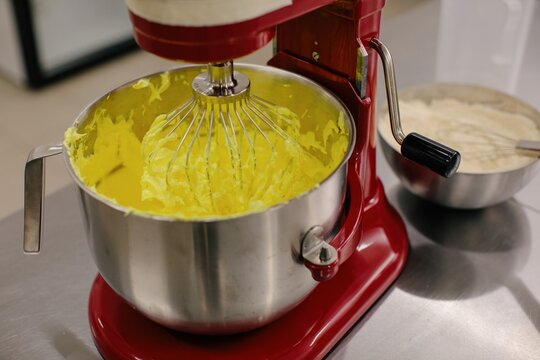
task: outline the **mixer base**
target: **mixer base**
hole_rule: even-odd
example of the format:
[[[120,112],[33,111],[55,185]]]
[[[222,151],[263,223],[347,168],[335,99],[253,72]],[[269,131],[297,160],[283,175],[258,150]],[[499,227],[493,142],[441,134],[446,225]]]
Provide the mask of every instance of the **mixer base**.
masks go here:
[[[242,334],[223,336],[199,336],[175,332],[149,320],[134,309],[114,292],[99,274],[95,280],[89,297],[89,319],[95,345],[106,360],[120,359],[124,360],[147,359],[202,359],[322,359],[366,312],[393,282],[402,270],[409,249],[405,227],[400,217],[387,202],[382,186],[379,182],[377,195],[364,212],[362,238],[356,250],[340,268],[337,275],[331,280],[320,284],[298,307],[276,321],[262,328]]]

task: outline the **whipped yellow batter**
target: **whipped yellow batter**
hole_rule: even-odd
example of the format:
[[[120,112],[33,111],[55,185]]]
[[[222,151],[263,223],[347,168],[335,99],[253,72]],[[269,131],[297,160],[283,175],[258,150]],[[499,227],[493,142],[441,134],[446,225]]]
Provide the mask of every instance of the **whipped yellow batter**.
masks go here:
[[[187,118],[195,121],[185,121],[172,131],[175,121],[165,126],[166,114],[156,115],[150,126],[142,133],[140,123],[150,121],[144,118],[145,110],[120,114],[98,107],[81,127],[68,129],[65,134],[65,145],[76,173],[87,186],[106,198],[132,211],[190,219],[223,217],[259,211],[294,198],[314,188],[337,168],[344,156],[348,146],[349,135],[342,114],[307,131],[302,130],[302,117],[285,108],[275,107],[267,109],[281,130],[275,131],[263,122],[258,122],[258,129],[243,112],[235,112],[232,105],[205,105],[193,109]],[[147,109],[160,104],[162,94],[170,87],[169,73],[163,73],[158,83],[142,79],[131,87],[135,90],[146,91]],[[210,113],[219,114],[219,110],[226,115],[223,119]]]

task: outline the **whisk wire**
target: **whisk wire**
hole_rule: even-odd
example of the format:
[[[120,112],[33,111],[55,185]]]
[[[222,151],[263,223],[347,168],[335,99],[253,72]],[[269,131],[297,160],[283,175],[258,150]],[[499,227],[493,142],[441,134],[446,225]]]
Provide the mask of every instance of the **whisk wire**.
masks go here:
[[[180,150],[185,142],[188,136],[191,129],[196,122],[198,116],[200,112],[200,108],[199,108],[189,124],[187,129],[183,135],[181,139],[174,152],[170,162],[169,161],[168,166],[166,172],[166,179],[168,180],[170,172],[171,172],[172,166],[175,162]],[[177,128],[179,125],[175,127]],[[203,116],[204,118],[204,113]]]
[[[251,122],[254,127],[256,128],[257,132],[255,132],[255,136],[258,134],[262,135],[262,136],[264,139],[272,148],[274,151],[274,147],[272,143],[268,138],[264,132],[253,118],[246,109],[247,108],[242,107],[241,109],[242,109],[244,113],[248,118]],[[248,103],[249,102],[246,102],[246,106]],[[249,104],[248,107],[249,109]]]
[[[221,124],[223,127],[224,136],[227,147],[229,153],[229,157],[231,162],[231,166],[233,173],[233,179],[236,180],[241,180],[237,177],[238,173],[237,175],[236,159],[234,154],[235,146],[232,142],[231,137],[229,133],[229,129],[224,117],[223,112],[219,111],[219,115],[221,122]],[[239,186],[242,186],[241,182]]]
[[[242,169],[242,159],[240,151],[240,146],[238,140],[236,136],[236,130],[234,126],[231,114],[231,111],[227,111],[227,116],[229,121],[231,133],[231,139],[233,143],[234,148],[236,151],[236,157],[238,164],[237,170],[238,172],[238,178],[240,182],[240,185],[243,189],[244,182],[243,184]],[[227,107],[235,107],[232,105],[227,105]]]
[[[215,209],[212,190],[210,172],[210,157],[212,145],[212,135],[214,120],[214,107],[210,113],[209,122],[207,135],[206,154],[205,158],[206,164],[205,169],[209,192],[210,201],[212,209]]]
[[[156,133],[162,132],[174,119],[178,118],[183,111],[191,104],[192,104],[188,111],[184,115],[173,127],[167,134],[164,138],[159,141],[159,143],[148,156],[148,160],[151,161],[154,156],[162,147],[181,124],[185,121],[187,117],[193,110],[195,106],[195,102],[192,97],[183,107],[177,111],[168,116],[164,124],[159,127]]]
[[[208,108],[204,108],[204,109],[197,126],[194,132],[192,137],[191,142],[186,153],[185,166],[186,169],[188,169],[190,158],[193,148],[196,142],[199,137],[200,130],[205,119]],[[185,137],[189,134],[189,130],[187,130]],[[178,148],[175,155],[177,155],[179,150],[179,148]]]
[[[242,120],[240,115],[238,111],[238,105],[236,102],[234,105],[234,112],[240,125],[241,126],[246,139],[247,139],[250,148],[250,152],[252,156],[253,165],[253,169],[256,170],[256,165],[255,148],[254,143],[243,121]]]
[[[277,111],[276,110],[279,106],[267,100],[254,95],[249,99],[254,101],[257,105],[265,107],[267,109],[276,115],[280,120],[284,121],[287,125],[292,126],[293,122],[286,116],[285,116]]]
[[[195,107],[195,103],[193,100],[193,103],[191,107],[173,127],[168,133],[166,136],[167,137],[171,136],[185,120],[194,108]],[[170,120],[162,127],[164,129],[174,118]],[[183,112],[179,111],[177,117]]]
[[[251,101],[247,100],[246,103],[247,107],[261,119],[265,124],[279,135],[286,140],[288,140],[288,136],[282,129],[278,127],[268,115],[262,111],[258,109],[251,104]],[[258,130],[259,129],[262,133],[262,130],[256,125]]]

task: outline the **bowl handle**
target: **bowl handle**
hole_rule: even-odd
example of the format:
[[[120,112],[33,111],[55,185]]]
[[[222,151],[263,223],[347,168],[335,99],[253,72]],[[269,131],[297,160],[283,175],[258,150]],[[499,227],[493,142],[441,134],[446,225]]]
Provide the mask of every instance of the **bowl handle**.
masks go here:
[[[40,243],[42,232],[42,223],[44,195],[45,176],[45,165],[44,158],[51,156],[56,155],[62,152],[63,148],[61,144],[55,144],[53,145],[45,145],[34,148],[29,154],[25,165],[24,202],[24,228],[23,249],[25,253],[39,253],[40,249]]]
[[[392,133],[395,139],[401,146],[401,152],[403,156],[417,163],[430,169],[440,175],[448,178],[456,172],[460,162],[461,157],[459,152],[424,136],[416,133],[404,134],[401,124],[397,91],[393,61],[390,53],[387,47],[377,38],[372,38],[369,44],[379,55],[382,61],[387,97],[389,118],[390,118]]]

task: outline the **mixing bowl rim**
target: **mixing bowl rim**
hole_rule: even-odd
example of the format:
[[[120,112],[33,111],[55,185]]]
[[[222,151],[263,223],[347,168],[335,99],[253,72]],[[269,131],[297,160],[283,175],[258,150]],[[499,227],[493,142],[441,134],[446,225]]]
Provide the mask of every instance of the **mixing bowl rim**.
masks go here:
[[[79,177],[74,169],[64,141],[62,143],[64,161],[72,178],[80,189],[95,199],[118,211],[143,218],[153,220],[172,222],[207,223],[233,220],[237,220],[275,211],[293,202],[298,201],[309,195],[327,182],[346,165],[354,150],[356,139],[356,129],[353,116],[342,100],[329,90],[312,80],[298,74],[274,67],[254,64],[235,63],[235,69],[248,69],[284,75],[306,84],[318,91],[320,95],[334,103],[344,114],[349,132],[349,141],[347,150],[340,162],[333,171],[320,182],[308,190],[293,198],[266,208],[254,211],[224,216],[185,218],[173,216],[150,214],[136,209],[123,206],[105,197],[88,187]],[[120,91],[142,79],[153,77],[163,73],[205,68],[204,65],[189,64],[176,67],[166,70],[154,72],[125,82],[113,88],[87,105],[79,114],[71,126],[77,128],[100,101],[114,93]]]
[[[398,98],[400,98],[405,93],[419,90],[420,89],[428,89],[431,87],[462,87],[490,92],[508,99],[520,106],[526,108],[533,113],[535,113],[535,118],[530,119],[536,123],[538,129],[540,130],[540,111],[526,102],[512,95],[499,90],[475,84],[462,83],[458,82],[435,82],[431,83],[425,83],[412,86],[399,91]],[[523,166],[506,170],[500,171],[474,172],[462,172],[458,170],[452,177],[474,177],[500,175],[506,175],[511,176],[511,174],[525,171],[525,170],[536,166],[540,164],[540,158],[533,159],[531,162]],[[387,120],[382,120],[380,114],[377,117],[377,131],[379,138],[395,152],[401,157],[403,157],[399,150],[394,147],[390,142],[395,140],[393,138],[389,142],[382,133],[381,128],[383,122]],[[380,109],[381,113],[388,109],[387,103]],[[451,180],[452,178],[447,179]]]

